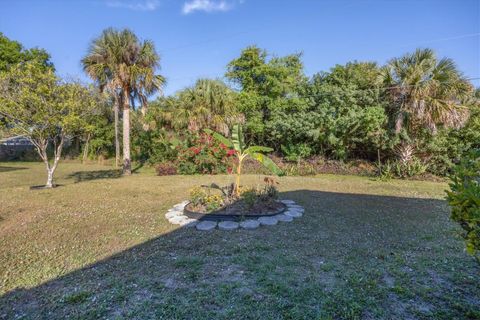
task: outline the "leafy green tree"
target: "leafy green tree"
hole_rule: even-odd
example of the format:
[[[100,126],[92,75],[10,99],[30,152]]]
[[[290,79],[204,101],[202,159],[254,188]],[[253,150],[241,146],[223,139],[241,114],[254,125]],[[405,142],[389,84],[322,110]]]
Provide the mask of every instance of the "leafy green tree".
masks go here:
[[[54,68],[53,64],[50,60],[50,55],[43,49],[38,48],[26,49],[18,42],[8,39],[4,34],[0,32],[0,72],[4,72],[8,70],[17,64],[21,63],[30,62],[34,62],[38,63],[40,67],[52,69]]]
[[[246,146],[241,125],[236,125],[233,127],[231,139],[225,137],[218,133],[208,129],[204,129],[206,133],[211,135],[226,146],[233,149],[235,151],[235,155],[237,159],[236,173],[235,192],[238,198],[240,195],[240,183],[242,171],[242,166],[243,162],[247,157],[251,157],[264,165],[268,169],[275,174],[280,175],[284,174],[276,164],[268,157],[263,154],[263,152],[270,152],[274,149],[262,146]]]
[[[460,128],[468,118],[468,110],[463,102],[473,95],[473,88],[457,68],[453,60],[446,58],[438,59],[432,49],[418,49],[412,53],[408,53],[401,57],[392,59],[385,67],[383,71],[384,84],[388,87],[387,91],[389,99],[389,112],[396,133],[406,132],[402,144],[397,148],[400,158],[410,158],[413,142],[423,127],[429,128],[431,133],[436,134],[439,125],[448,128]]]
[[[115,154],[115,148],[112,148],[112,142],[115,138],[114,123],[114,118],[111,111],[112,107],[111,99],[104,94],[97,94],[98,101],[94,112],[86,116],[85,120],[88,125],[88,130],[84,130],[82,134],[79,138],[81,139],[83,150],[83,158],[84,162],[88,158],[96,158],[100,157],[109,158]]]
[[[375,63],[363,62],[352,62],[345,65],[337,65],[328,73],[322,73],[314,75],[307,89],[307,96],[313,102],[310,110],[315,113],[320,121],[310,133],[311,137],[320,143],[320,147],[315,148],[322,153],[339,159],[343,159],[354,156],[360,156],[364,158],[374,158],[378,150],[385,148],[385,142],[388,138],[386,130],[387,118],[385,111],[385,106],[380,97],[379,69]]]
[[[238,98],[240,111],[246,116],[246,139],[266,143],[269,134],[266,130],[265,124],[271,119],[271,114],[274,112],[279,100],[296,95],[300,87],[306,82],[306,78],[303,72],[303,66],[300,53],[281,57],[273,57],[269,59],[266,51],[254,46],[250,46],[242,51],[240,57],[233,60],[228,64],[227,69],[226,77],[242,90]]]
[[[146,113],[147,97],[160,90],[165,82],[164,77],[154,73],[159,66],[160,57],[156,52],[153,42],[148,40],[142,41],[129,29],[119,30],[110,28],[103,31],[101,36],[93,40],[86,57],[81,60],[85,71],[102,89],[106,89],[116,100],[115,105],[123,104],[123,172],[127,175],[131,175],[130,136],[130,115],[131,101],[140,100],[144,113]]]
[[[0,73],[0,113],[8,122],[10,131],[15,134],[23,135],[31,141],[46,166],[47,176],[45,187],[51,188],[54,184],[54,174],[62,155],[62,151],[66,140],[86,129],[88,125],[84,119],[95,107],[96,98],[94,93],[77,83],[69,83],[61,82],[55,75],[51,69],[44,70],[35,63],[27,63],[14,66],[7,72]],[[49,159],[49,146],[53,147],[53,159]]]

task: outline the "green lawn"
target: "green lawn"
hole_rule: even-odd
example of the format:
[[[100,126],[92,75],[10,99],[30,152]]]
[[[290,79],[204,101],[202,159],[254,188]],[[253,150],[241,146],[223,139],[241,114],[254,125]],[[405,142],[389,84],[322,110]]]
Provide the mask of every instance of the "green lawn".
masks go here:
[[[162,319],[480,319],[480,266],[465,253],[458,227],[449,221],[448,208],[443,200],[446,183],[395,180],[387,182],[352,176],[287,177],[280,179],[281,198],[296,200],[306,208],[305,216],[293,222],[251,230],[201,232],[170,225],[164,217],[165,210],[185,199],[191,187],[207,182],[227,183],[231,176],[190,176],[156,177],[152,170],[144,169],[130,177],[122,178],[110,167],[61,162],[57,175],[61,187],[53,190],[29,190],[29,186],[44,183],[44,167],[37,163],[0,163],[0,319]],[[261,183],[261,176],[246,176],[244,183]]]

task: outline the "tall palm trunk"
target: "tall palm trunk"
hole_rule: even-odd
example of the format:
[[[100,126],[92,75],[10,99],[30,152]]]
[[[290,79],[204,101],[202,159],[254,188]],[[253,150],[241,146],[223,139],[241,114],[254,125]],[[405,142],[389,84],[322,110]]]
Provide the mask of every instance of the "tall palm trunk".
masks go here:
[[[123,175],[131,175],[131,169],[130,148],[130,112],[129,97],[128,90],[124,88],[123,93]]]
[[[119,134],[119,130],[118,126],[119,122],[119,115],[120,101],[119,97],[117,93],[115,93],[114,96],[114,119],[115,125],[114,123],[115,129],[115,165],[116,169],[119,165],[120,159],[120,149]]]

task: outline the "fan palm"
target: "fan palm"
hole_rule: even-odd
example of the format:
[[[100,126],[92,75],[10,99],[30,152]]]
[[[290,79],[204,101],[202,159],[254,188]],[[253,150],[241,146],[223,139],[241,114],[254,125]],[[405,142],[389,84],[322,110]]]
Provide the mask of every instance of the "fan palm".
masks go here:
[[[136,99],[140,101],[142,106],[142,113],[145,114],[147,103],[147,97],[160,90],[165,82],[163,77],[154,73],[159,66],[159,57],[151,41],[140,41],[132,31],[125,29],[120,31],[110,28],[103,31],[101,36],[93,40],[86,56],[82,60],[84,71],[98,84],[101,89],[109,92],[114,98],[116,110],[122,105],[123,111],[123,174],[131,174],[130,145],[130,105]],[[116,120],[118,117],[118,112],[116,112]]]
[[[196,132],[206,128],[209,128],[227,135],[229,134],[229,129],[234,123],[238,123],[242,118],[236,107],[234,92],[221,81],[208,79],[199,79],[194,86],[186,89],[177,94],[177,98],[166,101],[165,110],[163,117],[174,129],[183,129],[187,128],[191,131]]]
[[[453,60],[446,58],[438,60],[432,49],[418,49],[414,52],[407,54],[402,57],[391,60],[384,69],[384,79],[388,87],[388,93],[392,101],[393,113],[395,117],[395,130],[398,134],[404,127],[412,133],[421,126],[426,126],[435,134],[438,124],[447,127],[459,127],[464,123],[468,116],[467,108],[461,102],[471,95],[472,87],[458,70]]]
[[[438,125],[457,128],[462,126],[468,118],[468,110],[463,102],[471,96],[472,87],[457,68],[453,60],[446,58],[438,60],[432,49],[417,49],[416,51],[390,61],[384,69],[384,81],[388,87],[387,92],[391,99],[391,113],[393,117],[395,130],[396,133],[405,132],[407,137],[395,150],[401,159],[410,159],[413,148],[406,140],[412,138],[423,127],[429,128],[432,134],[436,133]]]

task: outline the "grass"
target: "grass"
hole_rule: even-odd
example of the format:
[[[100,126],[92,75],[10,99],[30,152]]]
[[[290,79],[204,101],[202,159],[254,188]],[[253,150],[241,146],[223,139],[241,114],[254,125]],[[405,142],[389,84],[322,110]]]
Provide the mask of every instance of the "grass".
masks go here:
[[[296,200],[306,208],[305,216],[291,223],[251,230],[200,232],[171,225],[164,219],[164,212],[174,204],[186,199],[190,187],[214,181],[221,184],[232,180],[227,176],[190,176],[158,177],[147,167],[130,177],[122,177],[110,167],[63,162],[58,169],[57,182],[63,186],[52,190],[29,190],[29,186],[44,183],[44,167],[38,163],[1,163],[0,171],[0,319],[274,319],[480,319],[480,266],[464,252],[464,245],[458,234],[460,229],[449,220],[448,208],[443,200],[446,183],[394,180],[387,182],[352,176],[284,177],[280,179],[281,198]],[[262,183],[262,176],[246,176],[244,184]]]

